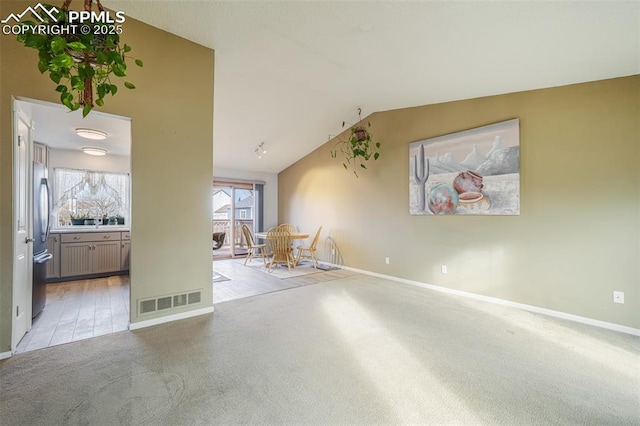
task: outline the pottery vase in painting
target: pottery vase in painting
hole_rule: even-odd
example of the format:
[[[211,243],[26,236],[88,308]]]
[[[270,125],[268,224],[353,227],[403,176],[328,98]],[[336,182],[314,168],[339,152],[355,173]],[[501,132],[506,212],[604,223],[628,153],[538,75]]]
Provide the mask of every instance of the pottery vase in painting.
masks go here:
[[[480,193],[483,187],[483,177],[473,171],[467,170],[468,171],[461,172],[457,175],[453,182],[453,186],[459,194],[470,192],[475,192]]]

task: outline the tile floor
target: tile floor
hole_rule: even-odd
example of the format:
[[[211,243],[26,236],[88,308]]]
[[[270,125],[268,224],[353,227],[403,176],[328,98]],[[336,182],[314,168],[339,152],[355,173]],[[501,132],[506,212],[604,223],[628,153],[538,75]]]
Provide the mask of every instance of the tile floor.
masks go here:
[[[32,328],[19,343],[16,349],[16,353],[24,352],[84,339],[115,332],[127,330],[129,322],[129,276],[113,276],[111,277],[46,284],[47,302],[45,308],[33,321]]]
[[[111,277],[47,284],[47,303],[44,310],[34,320],[32,328],[17,346],[16,353],[20,353],[71,342],[120,331],[128,330],[129,318],[129,276],[115,276]],[[213,283],[213,304],[343,278],[357,273],[345,270],[319,271],[304,275],[283,279],[255,268],[243,265],[244,259],[213,260],[213,269],[230,280]]]
[[[248,266],[243,265],[245,259],[226,259],[213,261],[214,271],[218,272],[231,279],[214,283],[213,298],[214,304],[221,302],[273,292],[337,279],[357,274],[350,271],[339,269],[328,271],[319,270],[314,273],[290,278],[282,279]],[[262,260],[258,259],[253,262],[257,265],[262,264]]]

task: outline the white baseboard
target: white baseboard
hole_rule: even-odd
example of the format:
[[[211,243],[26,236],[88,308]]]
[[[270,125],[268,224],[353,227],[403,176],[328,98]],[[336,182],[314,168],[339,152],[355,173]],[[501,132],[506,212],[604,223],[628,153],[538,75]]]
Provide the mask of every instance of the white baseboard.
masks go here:
[[[13,356],[13,352],[9,351],[10,352],[4,352],[0,353],[0,360],[7,359]]]
[[[199,309],[176,314],[161,317],[143,321],[136,322],[129,325],[129,330],[135,330],[161,324],[178,320],[190,318],[214,312],[214,306]]]
[[[506,300],[448,288],[392,276],[346,266],[338,265],[320,261],[320,263],[368,275],[403,283],[445,293],[466,297],[496,304],[513,307],[524,310],[594,326],[637,336],[640,336],[640,329],[630,327],[566,313],[562,312]]]

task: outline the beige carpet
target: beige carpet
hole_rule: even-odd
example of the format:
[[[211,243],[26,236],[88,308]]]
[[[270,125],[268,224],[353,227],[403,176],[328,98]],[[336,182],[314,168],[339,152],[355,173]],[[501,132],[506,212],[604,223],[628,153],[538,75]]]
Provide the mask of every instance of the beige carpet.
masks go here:
[[[358,275],[348,278],[217,304],[215,314],[131,332],[124,332],[23,354],[1,362],[0,424],[4,425],[91,425],[346,424],[627,425],[640,425],[640,338],[374,278]]]

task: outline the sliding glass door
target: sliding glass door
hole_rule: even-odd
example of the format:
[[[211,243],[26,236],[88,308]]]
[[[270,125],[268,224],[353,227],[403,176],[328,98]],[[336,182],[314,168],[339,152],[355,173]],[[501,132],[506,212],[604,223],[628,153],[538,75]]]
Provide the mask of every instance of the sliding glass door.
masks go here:
[[[242,256],[247,255],[247,245],[242,233],[242,226],[246,224],[254,233],[256,229],[256,218],[259,210],[257,206],[254,187],[251,183],[214,182],[213,189],[213,258],[222,258]]]

